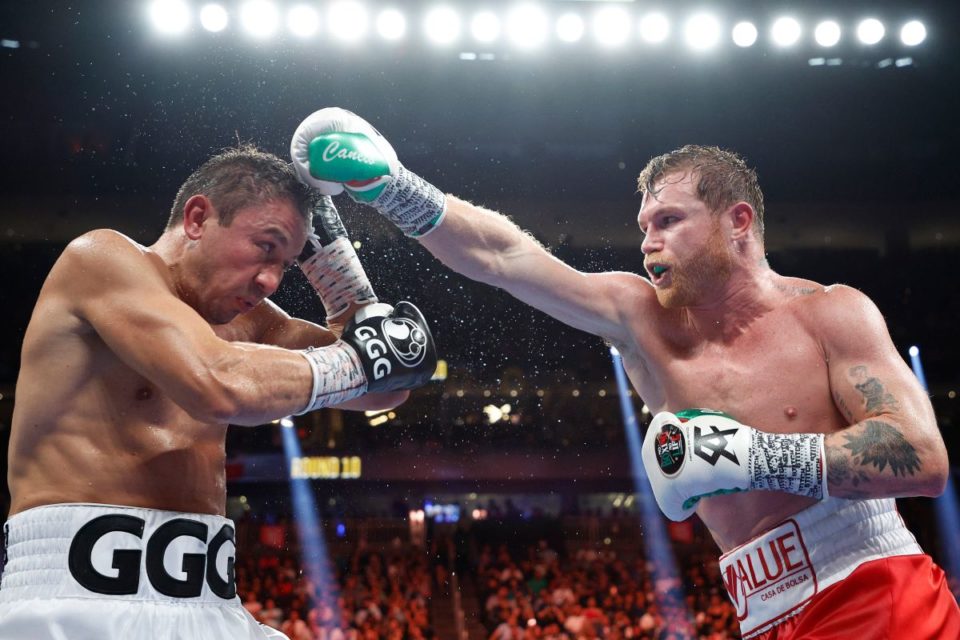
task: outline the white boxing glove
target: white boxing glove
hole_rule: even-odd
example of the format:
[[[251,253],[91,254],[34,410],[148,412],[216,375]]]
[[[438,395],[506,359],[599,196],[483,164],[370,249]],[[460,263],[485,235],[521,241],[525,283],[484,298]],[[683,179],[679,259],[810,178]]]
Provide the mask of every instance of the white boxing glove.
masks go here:
[[[393,148],[375,128],[363,119],[349,111],[335,107],[328,107],[315,112],[309,116],[298,126],[291,141],[290,151],[295,170],[302,181],[326,195],[337,195],[343,191],[346,183],[350,192],[358,200],[369,202],[379,195],[386,182],[399,171],[400,164]]]
[[[299,125],[292,138],[290,150],[294,167],[302,181],[327,195],[336,195],[345,190],[355,201],[370,204],[409,236],[419,237],[427,234],[439,225],[445,213],[445,196],[441,191],[401,165],[393,148],[375,128],[359,116],[340,108],[330,107],[314,112]]]
[[[827,488],[824,449],[824,434],[777,434],[764,432],[744,425],[724,413],[707,409],[692,409],[676,413],[659,412],[649,426],[642,448],[642,459],[658,505],[667,517],[675,521],[684,520],[694,513],[701,498],[752,490],[775,490],[821,499],[827,497]]]

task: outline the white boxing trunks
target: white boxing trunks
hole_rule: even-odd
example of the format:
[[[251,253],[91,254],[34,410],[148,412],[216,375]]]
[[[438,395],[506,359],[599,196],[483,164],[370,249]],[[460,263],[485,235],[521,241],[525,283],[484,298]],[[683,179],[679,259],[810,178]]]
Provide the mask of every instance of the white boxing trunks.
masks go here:
[[[720,565],[725,586],[737,612],[743,638],[749,639],[800,613],[818,593],[849,576],[857,567],[877,559],[923,553],[912,534],[906,528],[892,499],[856,500],[828,498],[786,520],[774,528],[721,556]]]
[[[257,623],[244,608],[236,594],[234,575],[234,528],[231,521],[219,516],[95,504],[59,504],[38,507],[13,515],[5,525],[5,564],[0,582],[0,640],[145,640],[176,639],[191,640],[287,638],[281,633]]]

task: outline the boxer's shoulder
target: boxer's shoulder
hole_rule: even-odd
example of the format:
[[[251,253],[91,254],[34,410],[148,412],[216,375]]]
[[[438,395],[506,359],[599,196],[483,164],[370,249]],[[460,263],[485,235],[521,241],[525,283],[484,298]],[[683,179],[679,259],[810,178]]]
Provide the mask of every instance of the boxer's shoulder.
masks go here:
[[[46,287],[80,304],[93,302],[100,296],[115,293],[169,293],[175,296],[175,288],[171,271],[168,264],[153,250],[116,231],[109,229],[97,229],[84,234],[73,240],[65,249],[51,271]]]
[[[143,282],[158,278],[165,281],[169,279],[165,263],[155,252],[117,231],[110,229],[97,229],[79,236],[68,244],[51,273],[51,277],[59,277],[75,283],[86,282],[93,286],[105,286],[122,281],[127,277],[134,277]]]

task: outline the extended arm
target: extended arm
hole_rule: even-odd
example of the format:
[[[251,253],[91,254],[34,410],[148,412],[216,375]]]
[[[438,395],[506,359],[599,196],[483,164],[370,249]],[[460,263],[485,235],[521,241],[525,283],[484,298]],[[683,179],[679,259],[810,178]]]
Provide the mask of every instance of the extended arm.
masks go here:
[[[298,128],[291,144],[291,155],[301,178],[324,193],[337,194],[345,189],[353,199],[370,204],[408,235],[416,238],[445,264],[468,277],[505,289],[517,298],[575,327],[620,343],[627,339],[624,316],[627,301],[633,302],[640,296],[654,295],[639,276],[624,273],[584,274],[564,264],[506,217],[444,194],[402,166],[388,142],[363,119],[342,109],[327,108],[310,115]]]
[[[586,273],[578,271],[553,256],[535,239],[503,215],[448,195],[446,199],[446,214],[442,222],[428,235],[419,238],[420,243],[449,268],[472,279],[504,289],[515,297],[573,327],[619,342],[627,339],[623,312],[625,303],[645,294],[652,295],[652,290],[638,275],[626,273]]]

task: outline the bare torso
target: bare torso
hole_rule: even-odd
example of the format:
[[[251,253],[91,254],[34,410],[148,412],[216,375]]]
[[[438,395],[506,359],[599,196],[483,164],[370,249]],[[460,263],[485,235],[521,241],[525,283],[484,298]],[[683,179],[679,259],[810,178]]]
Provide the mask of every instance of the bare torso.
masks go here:
[[[828,377],[828,363],[815,326],[805,312],[816,296],[826,295],[821,284],[774,275],[777,293],[768,309],[722,335],[706,337],[686,320],[684,311],[662,309],[653,298],[652,305],[639,302],[633,345],[618,345],[629,377],[651,411],[709,408],[724,411],[741,422],[764,431],[784,433],[811,432],[831,433],[848,425],[833,403]],[[812,499],[777,492],[757,491],[704,499],[697,512],[725,552],[814,503]],[[648,303],[652,296],[640,296]],[[651,314],[655,327],[649,325]]]
[[[9,484],[12,497],[11,514],[44,504],[75,502],[118,504],[199,513],[223,514],[225,506],[225,424],[199,423],[143,377],[122,362],[90,326],[69,311],[69,292],[61,291],[50,277],[41,292],[25,335],[10,444]],[[227,340],[253,340],[247,322],[241,318],[214,329]],[[144,250],[143,268],[165,273],[166,266],[154,253]]]

